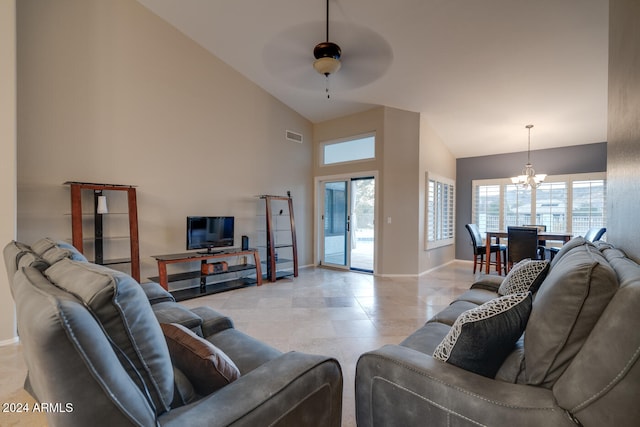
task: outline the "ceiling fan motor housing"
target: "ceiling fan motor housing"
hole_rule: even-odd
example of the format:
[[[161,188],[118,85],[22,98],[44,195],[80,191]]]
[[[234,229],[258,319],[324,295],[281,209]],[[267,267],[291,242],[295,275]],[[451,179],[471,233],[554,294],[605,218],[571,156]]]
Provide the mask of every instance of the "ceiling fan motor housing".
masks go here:
[[[328,42],[322,42],[316,45],[314,49],[314,56],[316,59],[313,64],[316,71],[327,76],[338,71],[341,65],[340,61],[341,53],[340,47],[335,43],[326,41]]]
[[[315,46],[314,51],[314,56],[316,59],[325,58],[333,58],[339,60],[341,56],[341,51],[340,47],[336,44],[332,42],[321,42]]]

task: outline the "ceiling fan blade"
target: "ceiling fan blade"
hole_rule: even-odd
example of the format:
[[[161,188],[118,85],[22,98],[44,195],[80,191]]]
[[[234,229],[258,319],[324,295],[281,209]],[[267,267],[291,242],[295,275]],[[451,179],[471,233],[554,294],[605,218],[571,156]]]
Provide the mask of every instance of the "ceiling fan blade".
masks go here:
[[[331,22],[331,40],[342,48],[341,69],[330,77],[332,88],[343,90],[354,89],[371,83],[384,75],[392,62],[393,54],[389,43],[381,36],[372,30],[349,23]],[[326,85],[325,79],[313,69],[313,47],[323,40],[324,22],[313,22],[293,26],[279,33],[265,44],[263,55],[263,62],[268,71],[286,84],[297,88],[317,91]]]

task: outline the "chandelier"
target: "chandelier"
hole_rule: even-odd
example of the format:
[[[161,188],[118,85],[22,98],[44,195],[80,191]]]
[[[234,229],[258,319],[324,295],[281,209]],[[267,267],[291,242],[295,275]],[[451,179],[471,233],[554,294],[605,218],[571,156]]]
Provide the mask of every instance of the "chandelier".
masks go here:
[[[524,189],[531,189],[538,188],[543,181],[546,177],[546,174],[536,174],[534,169],[530,161],[530,139],[531,129],[534,125],[530,124],[525,126],[528,130],[528,142],[527,163],[522,171],[521,175],[511,178],[512,183],[522,187]]]

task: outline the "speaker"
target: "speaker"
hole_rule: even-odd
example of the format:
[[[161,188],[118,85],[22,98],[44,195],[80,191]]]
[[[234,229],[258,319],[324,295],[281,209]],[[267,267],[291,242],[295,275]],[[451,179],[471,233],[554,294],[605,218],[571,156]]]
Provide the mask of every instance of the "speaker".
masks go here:
[[[248,236],[242,236],[242,245],[241,249],[244,250],[248,250],[249,248],[249,240]]]

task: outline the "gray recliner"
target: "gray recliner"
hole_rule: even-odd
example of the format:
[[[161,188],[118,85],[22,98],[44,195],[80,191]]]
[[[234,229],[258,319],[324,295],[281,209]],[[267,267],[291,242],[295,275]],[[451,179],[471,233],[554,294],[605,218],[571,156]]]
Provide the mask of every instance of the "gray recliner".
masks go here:
[[[62,243],[44,239],[30,246],[11,241],[3,250],[17,312],[18,331],[28,371],[25,387],[38,401],[57,405],[46,415],[50,426],[253,426],[337,426],[341,425],[342,375],[339,363],[333,358],[296,352],[283,353],[235,329],[230,319],[207,307],[190,310],[176,303],[170,294],[154,283],[140,285],[128,275],[87,262],[81,254]],[[174,366],[161,328],[160,322],[181,324],[217,347],[236,365],[240,375],[238,379],[207,395],[199,395],[184,372]]]

